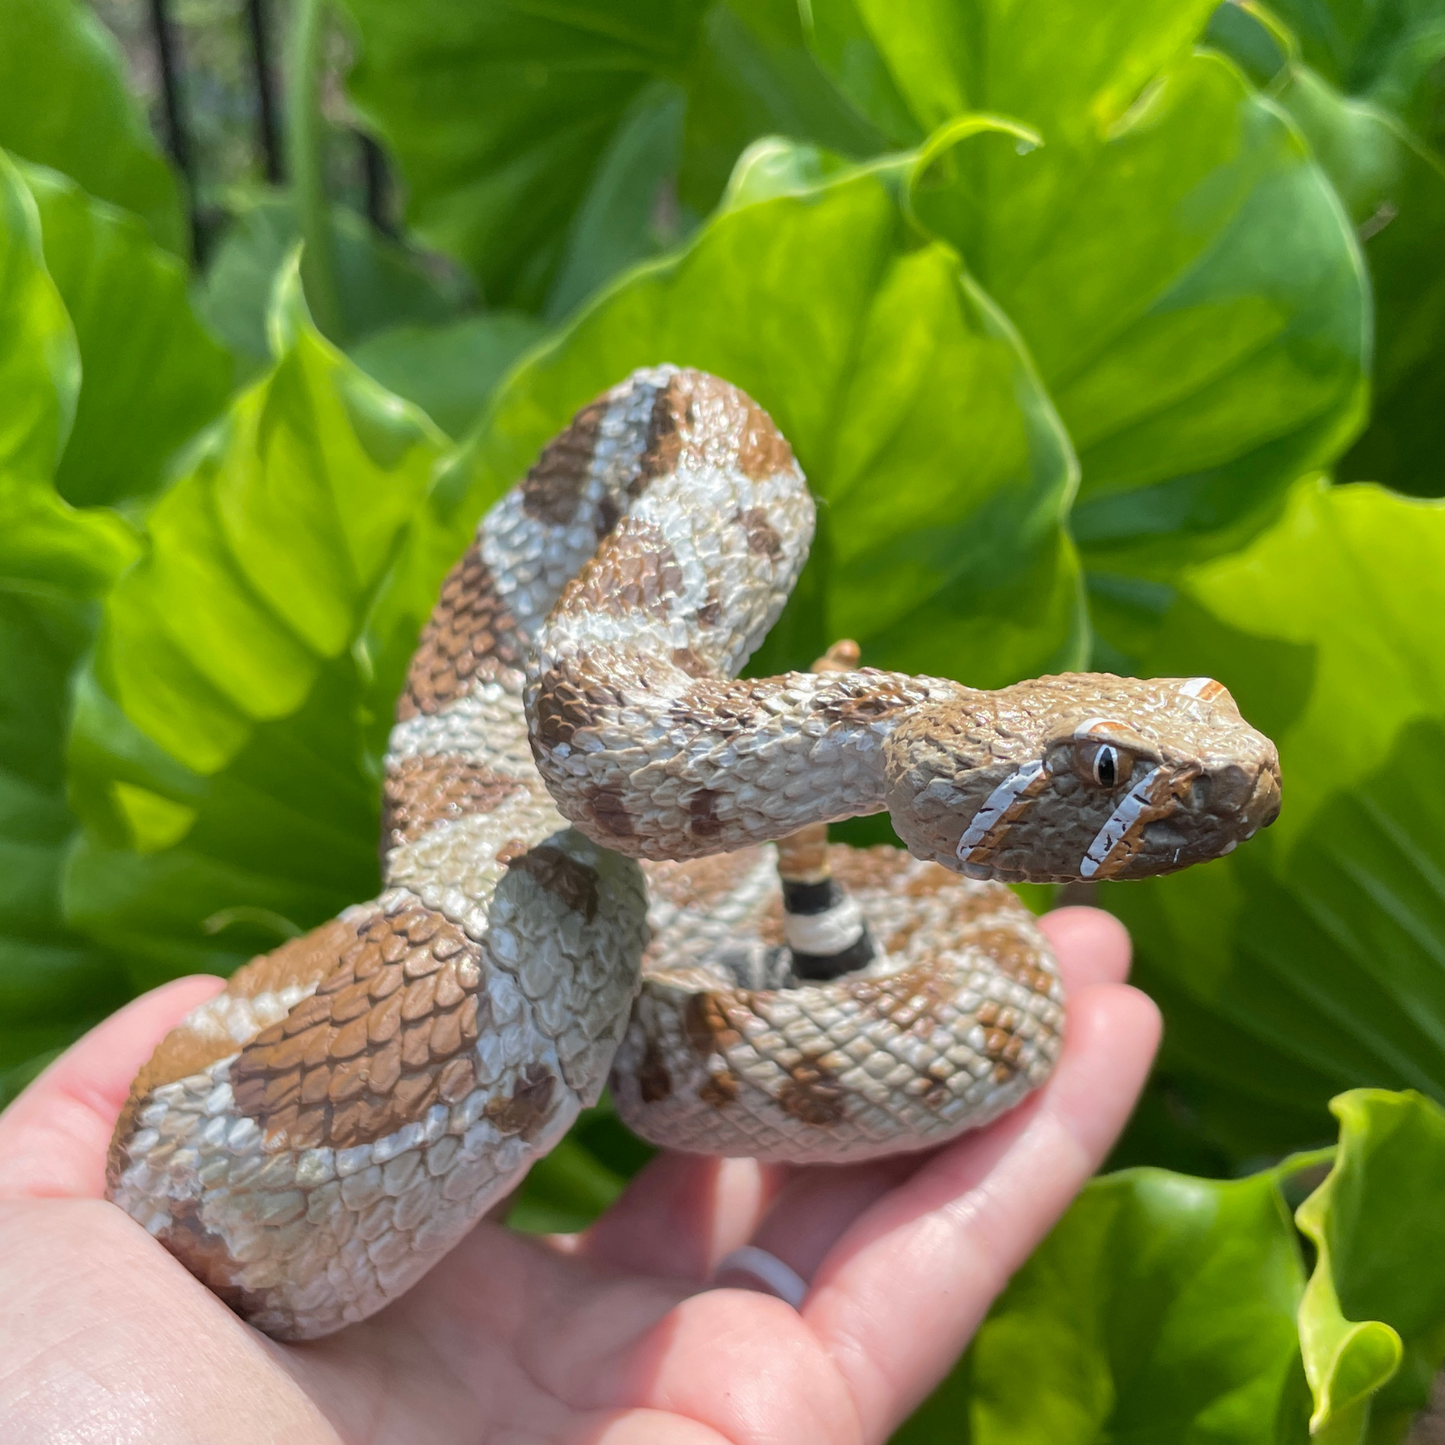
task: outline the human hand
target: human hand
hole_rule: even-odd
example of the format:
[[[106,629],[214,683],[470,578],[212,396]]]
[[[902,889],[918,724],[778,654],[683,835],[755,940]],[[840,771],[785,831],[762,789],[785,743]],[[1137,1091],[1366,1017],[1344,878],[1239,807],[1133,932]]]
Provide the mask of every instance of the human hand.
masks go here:
[[[780,1167],[670,1155],[656,1157],[601,1220],[583,1235],[539,1240],[483,1222],[413,1290],[370,1320],[318,1342],[279,1345],[246,1326],[131,1219],[101,1198],[106,1144],[132,1077],[163,1032],[221,985],[214,978],[184,978],[136,1001],[76,1043],[0,1117],[0,1439],[33,1442],[337,1445],[552,1445],[854,1445],[882,1441],[946,1372],[996,1296],[1107,1153],[1143,1084],[1159,1033],[1151,1001],[1125,985],[1129,940],[1110,916],[1071,907],[1042,920],[1059,954],[1070,999],[1064,1055],[1049,1085],[995,1124],[931,1154],[842,1167]],[[770,1251],[811,1284],[800,1310],[753,1289],[708,1287],[719,1260],[748,1242]]]

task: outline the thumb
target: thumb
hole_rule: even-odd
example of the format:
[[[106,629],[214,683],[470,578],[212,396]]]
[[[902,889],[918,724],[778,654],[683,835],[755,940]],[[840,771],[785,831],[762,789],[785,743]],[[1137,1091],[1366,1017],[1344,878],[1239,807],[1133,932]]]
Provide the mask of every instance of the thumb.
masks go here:
[[[0,1199],[31,1197],[99,1197],[103,1194],[106,1150],[132,1079],[162,1036],[195,1007],[222,990],[222,979],[200,974],[173,981],[138,998],[87,1033],[31,1083],[0,1116]]]

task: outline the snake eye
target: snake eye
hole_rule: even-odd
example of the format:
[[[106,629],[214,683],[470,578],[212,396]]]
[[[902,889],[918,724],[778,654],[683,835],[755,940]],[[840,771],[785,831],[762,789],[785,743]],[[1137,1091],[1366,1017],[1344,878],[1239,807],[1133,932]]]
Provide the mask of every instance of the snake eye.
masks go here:
[[[1111,789],[1130,776],[1133,770],[1135,759],[1132,753],[1111,743],[1088,740],[1075,745],[1073,764],[1075,773],[1085,782],[1104,789]]]
[[[1119,772],[1119,759],[1117,750],[1112,745],[1104,745],[1097,750],[1094,757],[1092,770],[1094,781],[1104,787],[1112,787],[1117,783]]]

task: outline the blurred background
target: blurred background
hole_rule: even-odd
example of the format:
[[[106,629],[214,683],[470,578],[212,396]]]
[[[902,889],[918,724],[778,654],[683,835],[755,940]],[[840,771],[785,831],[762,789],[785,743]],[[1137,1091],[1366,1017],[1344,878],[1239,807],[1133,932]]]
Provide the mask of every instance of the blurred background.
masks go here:
[[[789,436],[821,506],[810,566],[751,672],[806,666],[839,636],[858,639],[864,662],[995,686],[1055,669],[1218,677],[1282,750],[1285,808],[1279,825],[1220,862],[1150,883],[1070,891],[1123,917],[1168,1030],[1156,1075],[1114,1159],[1007,1293],[948,1383],[899,1438],[914,1441],[1419,1440],[1445,1326],[1445,503],[1445,0],[1034,0],[574,0],[547,6],[490,0],[0,0],[0,753],[0,1104],[80,1032],[139,990],[194,969],[224,972],[375,892],[380,755],[415,632],[478,518],[579,406],[636,366],[670,360],[722,373],[759,399]],[[601,1104],[532,1175],[511,1222],[525,1229],[581,1228],[648,1156]],[[883,817],[836,829],[857,845],[895,842]]]

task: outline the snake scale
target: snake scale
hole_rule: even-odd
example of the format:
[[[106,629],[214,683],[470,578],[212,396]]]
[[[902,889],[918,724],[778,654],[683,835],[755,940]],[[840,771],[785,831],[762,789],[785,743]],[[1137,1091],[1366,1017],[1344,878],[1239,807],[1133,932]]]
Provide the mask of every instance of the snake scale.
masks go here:
[[[247,965],[162,1041],[134,1082],[108,1156],[108,1194],[236,1311],[276,1338],[314,1338],[366,1317],[410,1286],[519,1181],[611,1079],[621,1117],[648,1140],[689,1150],[792,1161],[849,1161],[934,1144],[993,1118],[1045,1079],[1060,1048],[1064,1004],[1053,956],[1006,881],[1144,877],[1223,854],[1276,815],[1278,757],[1217,682],[1067,675],[991,691],[860,667],[844,645],[811,672],[740,681],[736,674],[773,624],[807,560],[814,506],[791,449],[762,408],[730,384],[695,370],[642,369],[582,410],[487,516],[448,578],[412,660],[385,764],[382,894]],[[823,824],[886,809],[909,850],[829,848]]]

